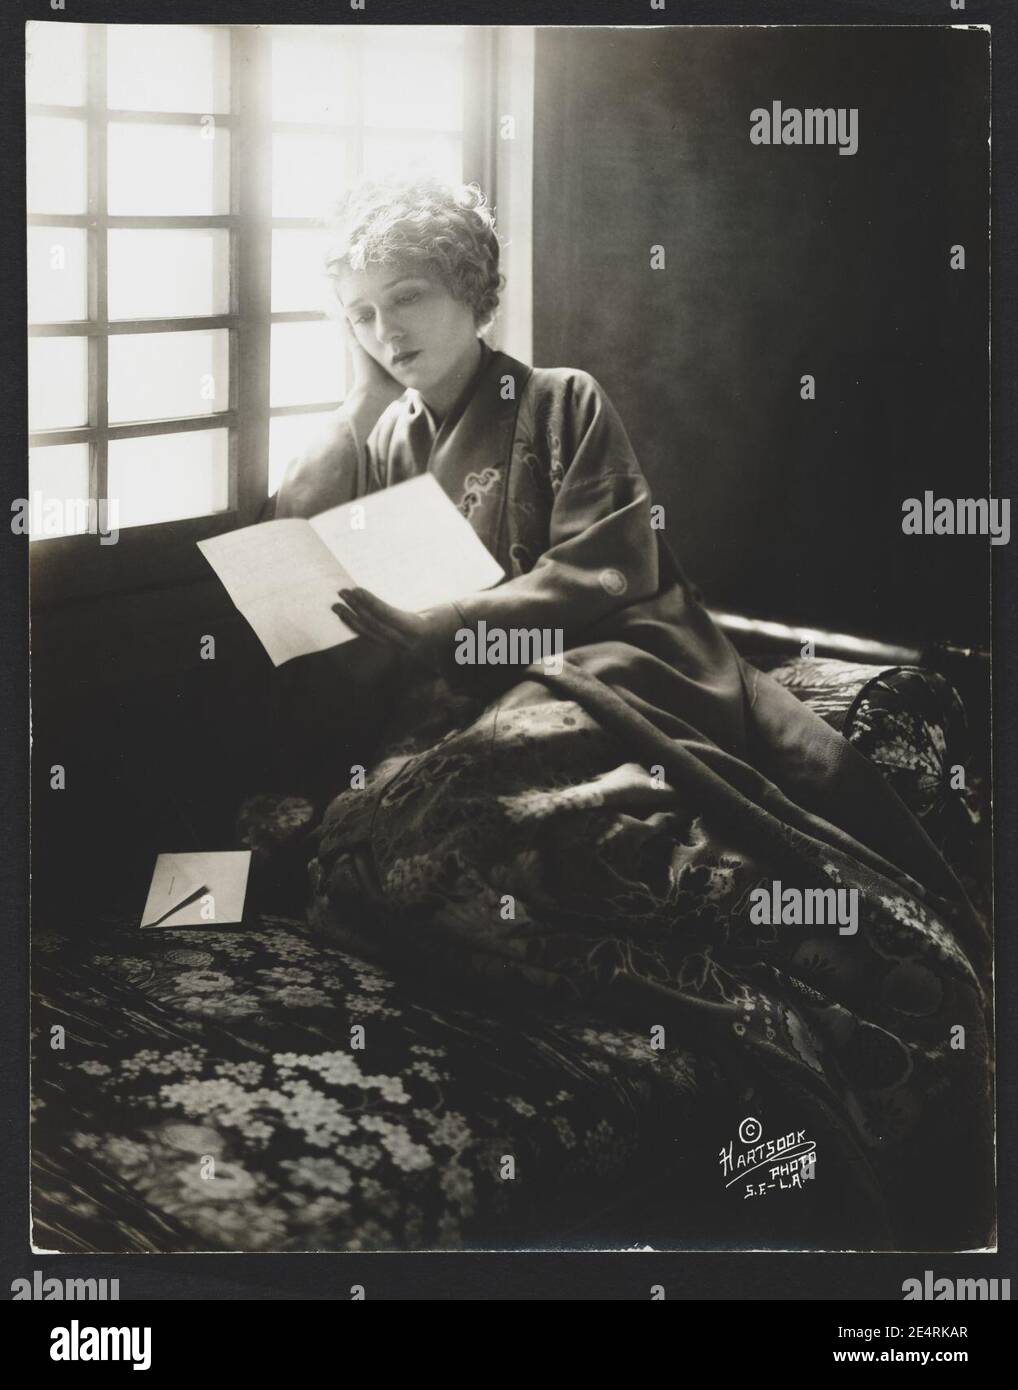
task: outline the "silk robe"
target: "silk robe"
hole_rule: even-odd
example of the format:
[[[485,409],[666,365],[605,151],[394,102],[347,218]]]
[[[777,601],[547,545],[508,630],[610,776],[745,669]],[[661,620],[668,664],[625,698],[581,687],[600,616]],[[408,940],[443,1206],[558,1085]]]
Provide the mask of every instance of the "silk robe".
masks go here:
[[[989,1229],[989,1067],[984,992],[986,934],[952,873],[912,816],[868,761],[794,696],[745,662],[716,627],[665,541],[648,485],[617,413],[596,380],[578,369],[534,369],[485,347],[477,375],[441,423],[414,391],[389,406],[364,441],[340,412],[325,440],[291,467],[277,497],[277,515],[308,515],[429,470],[507,571],[504,582],[455,604],[462,626],[563,629],[567,654],[563,669],[456,667],[450,658],[436,679],[400,666],[389,726],[357,760],[372,770],[365,791],[339,791],[325,813],[312,866],[313,919],[354,945],[465,982],[482,978],[502,993],[519,988],[623,1010],[649,1028],[662,1021],[723,1074],[728,1100],[749,1090],[778,1126],[813,1125],[827,1154],[826,1214],[876,1246],[923,1248],[979,1242]],[[748,894],[776,879],[801,888],[854,887],[861,898],[859,937],[841,937],[836,928],[749,924]],[[939,1184],[962,1168],[978,1175],[956,1205],[938,1200]],[[951,1055],[947,1030],[964,1019],[966,1051]],[[369,908],[372,927],[350,936]]]

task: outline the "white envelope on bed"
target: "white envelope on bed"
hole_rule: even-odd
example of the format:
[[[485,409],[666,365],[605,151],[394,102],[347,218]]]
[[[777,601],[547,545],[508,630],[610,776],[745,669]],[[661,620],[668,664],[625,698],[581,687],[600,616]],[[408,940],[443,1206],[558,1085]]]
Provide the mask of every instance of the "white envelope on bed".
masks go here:
[[[167,853],[158,855],[140,927],[196,927],[237,924],[242,921],[250,866],[251,850],[238,851]]]

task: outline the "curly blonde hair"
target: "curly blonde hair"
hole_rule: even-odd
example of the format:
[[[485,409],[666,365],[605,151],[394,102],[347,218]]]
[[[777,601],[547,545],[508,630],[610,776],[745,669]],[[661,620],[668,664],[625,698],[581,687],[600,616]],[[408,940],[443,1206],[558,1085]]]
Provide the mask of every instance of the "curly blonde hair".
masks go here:
[[[395,265],[433,274],[455,298],[472,307],[479,328],[487,326],[495,315],[504,278],[499,272],[500,249],[493,212],[477,184],[455,185],[430,177],[396,181],[365,181],[352,188],[337,205],[328,221],[331,238],[325,269],[334,280],[347,271],[382,265]]]

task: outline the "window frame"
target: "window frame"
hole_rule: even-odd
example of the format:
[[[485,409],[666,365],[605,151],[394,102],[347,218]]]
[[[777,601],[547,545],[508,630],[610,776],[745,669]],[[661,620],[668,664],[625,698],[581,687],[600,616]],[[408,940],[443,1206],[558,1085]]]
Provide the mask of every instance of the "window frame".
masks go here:
[[[27,213],[26,226],[83,228],[86,232],[88,320],[29,325],[29,337],[86,337],[88,344],[88,425],[29,433],[29,445],[89,444],[89,498],[106,497],[110,441],[222,428],[228,430],[228,503],[221,513],[123,528],[115,544],[102,545],[96,533],[35,539],[29,545],[32,608],[104,595],[208,580],[211,574],[195,542],[256,521],[268,495],[270,421],[275,418],[333,410],[341,399],[290,406],[270,406],[270,355],[273,324],[323,321],[327,316],[320,310],[271,310],[272,230],[316,227],[314,217],[273,217],[272,150],[274,133],[355,135],[359,175],[363,150],[363,107],[358,94],[355,125],[275,121],[271,108],[271,40],[276,26],[202,25],[205,30],[226,31],[229,37],[230,111],[212,116],[216,127],[230,132],[230,201],[227,213],[178,216],[109,215],[107,204],[107,131],[111,121],[199,126],[209,115],[178,112],[126,112],[107,108],[107,24],[86,24],[87,85],[85,107],[31,103],[28,114],[70,117],[86,123],[88,201],[84,214]],[[196,227],[228,229],[230,299],[226,314],[110,322],[107,299],[108,231],[123,228],[176,230]],[[110,425],[108,417],[108,341],[119,334],[222,329],[230,335],[227,409],[198,416]],[[462,140],[464,181],[477,180],[495,200],[496,29],[464,25]]]

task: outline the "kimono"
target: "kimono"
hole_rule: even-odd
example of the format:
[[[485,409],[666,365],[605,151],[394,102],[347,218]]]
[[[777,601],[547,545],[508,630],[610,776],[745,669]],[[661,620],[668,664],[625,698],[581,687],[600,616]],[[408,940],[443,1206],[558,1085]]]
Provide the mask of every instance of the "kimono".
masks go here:
[[[743,1116],[754,1116],[769,1136],[804,1130],[817,1146],[816,1180],[830,1248],[955,1249],[984,1245],[992,1234],[992,1156],[986,930],[949,867],[876,768],[806,706],[740,656],[714,623],[666,542],[667,531],[616,411],[596,380],[579,369],[533,369],[485,346],[477,376],[440,424],[413,390],[389,406],[365,441],[338,415],[327,443],[293,463],[278,494],[276,515],[306,515],[430,470],[506,572],[504,582],[456,603],[464,627],[560,629],[564,661],[500,668],[446,664],[438,675],[398,665],[384,727],[351,759],[367,770],[363,788],[343,776],[316,832],[311,868],[311,920],[355,949],[491,998],[492,1006],[609,1010],[697,1058],[706,1121],[699,1156],[709,1168]],[[803,921],[779,908],[786,889],[855,891],[858,930]],[[778,910],[758,910],[768,893]]]

